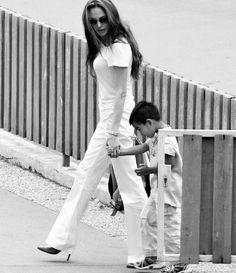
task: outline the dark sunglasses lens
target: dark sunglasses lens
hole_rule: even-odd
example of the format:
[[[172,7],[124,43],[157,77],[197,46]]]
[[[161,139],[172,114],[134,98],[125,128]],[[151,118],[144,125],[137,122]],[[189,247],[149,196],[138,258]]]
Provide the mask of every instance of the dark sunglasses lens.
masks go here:
[[[107,21],[107,17],[103,17],[99,19],[99,22],[102,23],[106,23]]]
[[[90,23],[92,25],[93,25],[97,24],[97,20],[92,20],[91,18]]]
[[[102,17],[97,20],[93,19],[90,19],[90,24],[92,25],[96,25],[98,21],[102,24],[107,22],[107,20],[108,22],[107,17]]]

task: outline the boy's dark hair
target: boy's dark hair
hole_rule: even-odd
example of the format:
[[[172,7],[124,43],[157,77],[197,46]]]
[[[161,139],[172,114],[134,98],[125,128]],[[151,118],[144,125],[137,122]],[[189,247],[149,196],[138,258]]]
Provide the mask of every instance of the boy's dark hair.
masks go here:
[[[134,122],[140,124],[145,124],[147,119],[152,119],[158,121],[162,120],[161,119],[160,114],[158,109],[153,103],[144,101],[140,101],[140,102],[136,104],[136,105],[132,111],[129,119],[129,123],[132,125]]]

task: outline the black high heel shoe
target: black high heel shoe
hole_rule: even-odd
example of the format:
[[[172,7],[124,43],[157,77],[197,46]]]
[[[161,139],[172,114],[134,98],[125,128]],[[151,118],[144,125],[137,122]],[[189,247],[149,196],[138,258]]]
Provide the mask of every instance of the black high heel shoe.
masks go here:
[[[61,252],[62,251],[49,246],[40,246],[36,248],[39,249],[41,251],[45,252],[49,254],[55,255]],[[67,261],[69,261],[71,254],[69,254],[67,258]]]

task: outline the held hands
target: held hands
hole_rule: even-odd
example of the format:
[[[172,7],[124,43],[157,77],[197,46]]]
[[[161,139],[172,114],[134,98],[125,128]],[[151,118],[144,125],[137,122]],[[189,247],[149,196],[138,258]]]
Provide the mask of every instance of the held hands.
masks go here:
[[[110,156],[112,158],[117,158],[119,155],[120,151],[120,147],[119,142],[116,136],[109,135],[107,139],[106,146],[108,147],[106,148],[108,156]]]
[[[115,158],[119,157],[120,151],[120,147],[118,146],[114,148],[110,146],[107,146],[107,152],[108,156],[112,157],[110,158]]]

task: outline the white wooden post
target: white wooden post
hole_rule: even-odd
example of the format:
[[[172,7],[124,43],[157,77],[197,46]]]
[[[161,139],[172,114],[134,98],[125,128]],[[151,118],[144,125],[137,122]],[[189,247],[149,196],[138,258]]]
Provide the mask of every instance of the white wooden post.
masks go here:
[[[163,130],[159,130],[158,135],[158,186],[157,195],[158,193],[157,200],[157,213],[158,217],[157,219],[158,223],[157,240],[158,247],[157,248],[157,257],[158,261],[163,261],[164,263],[164,184],[164,167],[165,163],[164,148],[165,136],[161,131]]]
[[[157,200],[157,220],[158,224],[157,239],[157,258],[159,262],[163,262],[164,266],[169,260],[168,256],[166,261],[165,253],[164,232],[164,193],[165,187],[167,187],[170,182],[171,176],[171,165],[165,165],[165,154],[164,150],[165,136],[167,135],[166,130],[159,130],[158,137],[158,179]]]

